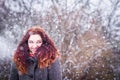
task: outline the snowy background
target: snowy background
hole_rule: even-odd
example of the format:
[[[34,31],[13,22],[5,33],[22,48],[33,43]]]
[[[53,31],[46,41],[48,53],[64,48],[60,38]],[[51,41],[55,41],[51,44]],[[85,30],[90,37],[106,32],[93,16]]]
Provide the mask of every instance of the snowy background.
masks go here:
[[[39,25],[44,28],[47,33],[52,37],[61,55],[61,61],[63,76],[63,80],[120,80],[120,0],[0,0],[0,80],[8,80],[11,61],[12,61],[12,57],[15,49],[23,34],[25,33],[28,28],[34,25]]]

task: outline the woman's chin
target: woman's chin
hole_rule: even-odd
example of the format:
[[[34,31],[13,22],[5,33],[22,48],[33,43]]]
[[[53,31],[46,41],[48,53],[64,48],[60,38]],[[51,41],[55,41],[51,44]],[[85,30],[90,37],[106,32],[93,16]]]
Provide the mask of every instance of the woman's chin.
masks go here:
[[[34,52],[36,51],[32,51],[32,54],[36,53]]]
[[[33,54],[34,52],[35,54],[36,50],[31,50]]]

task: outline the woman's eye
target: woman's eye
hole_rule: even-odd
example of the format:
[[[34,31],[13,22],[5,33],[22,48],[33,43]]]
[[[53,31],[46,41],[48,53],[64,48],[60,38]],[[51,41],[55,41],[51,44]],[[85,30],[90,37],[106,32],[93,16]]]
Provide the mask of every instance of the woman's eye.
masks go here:
[[[41,41],[37,41],[37,43],[43,43]]]
[[[28,43],[33,43],[33,41],[28,41]]]

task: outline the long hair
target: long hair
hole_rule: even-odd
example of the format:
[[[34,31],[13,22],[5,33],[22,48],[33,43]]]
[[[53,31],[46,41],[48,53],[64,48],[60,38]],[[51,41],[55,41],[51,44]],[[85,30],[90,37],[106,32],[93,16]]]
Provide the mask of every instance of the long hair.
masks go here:
[[[30,36],[30,35],[35,34],[39,34],[41,36],[42,40],[42,44],[37,50],[35,54],[36,58],[37,56],[38,63],[38,67],[41,68],[47,67],[55,61],[58,56],[59,55],[56,47],[55,46],[53,41],[45,32],[40,26],[35,26],[37,27],[33,27],[29,29],[28,30],[25,35],[24,35],[22,39],[18,45],[18,46],[15,52],[13,59],[15,63],[17,68],[22,74],[27,73],[28,64],[27,61],[28,56],[29,58],[29,53],[30,51],[28,45],[28,40]]]

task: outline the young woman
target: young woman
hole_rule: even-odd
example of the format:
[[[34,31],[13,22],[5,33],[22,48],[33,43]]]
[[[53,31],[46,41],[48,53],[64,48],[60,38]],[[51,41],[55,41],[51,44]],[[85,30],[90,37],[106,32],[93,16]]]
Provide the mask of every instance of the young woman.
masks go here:
[[[37,26],[38,27],[33,27],[29,29],[23,37],[18,46],[14,54],[13,59],[13,63],[11,67],[10,74],[10,80],[62,80],[62,73],[60,65],[59,54],[56,47],[55,46],[53,42],[50,38],[41,27]]]

